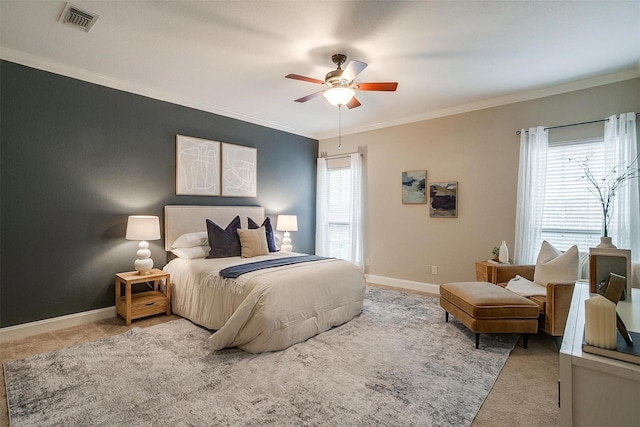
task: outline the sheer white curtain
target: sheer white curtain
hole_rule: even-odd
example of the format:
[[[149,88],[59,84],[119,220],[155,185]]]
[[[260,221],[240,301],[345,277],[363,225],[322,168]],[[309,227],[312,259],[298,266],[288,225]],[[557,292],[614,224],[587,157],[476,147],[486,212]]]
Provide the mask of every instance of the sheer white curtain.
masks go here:
[[[346,236],[337,230],[338,235],[331,236],[329,196],[330,191],[329,184],[329,173],[326,158],[317,158],[316,229],[316,254],[323,256],[338,256],[331,251],[331,239],[346,242],[348,246],[345,252],[340,252],[340,256],[356,265],[362,270],[364,269],[363,242],[363,191],[362,158],[361,154],[350,154],[349,176],[350,182],[347,186],[350,190],[348,212],[348,231]],[[344,227],[344,222],[340,222],[340,226]]]
[[[330,250],[329,235],[328,212],[328,179],[327,160],[324,158],[317,158],[317,180],[316,203],[316,254],[322,256],[329,256]]]
[[[350,240],[351,244],[349,252],[348,260],[357,265],[362,270],[364,269],[363,256],[363,232],[362,185],[362,156],[359,154],[350,154],[351,178],[351,185],[352,193],[350,211]]]
[[[534,264],[541,245],[541,237],[544,208],[548,138],[548,131],[541,126],[527,130],[521,129],[516,216],[516,226],[514,256],[513,262],[517,264]]]
[[[626,186],[619,190],[614,200],[613,211],[609,235],[616,246],[622,249],[631,249],[632,258],[634,262],[640,262],[640,193],[638,179],[633,179],[628,181]],[[631,165],[638,156],[638,150],[636,130],[636,112],[621,114],[618,118],[614,115],[609,117],[605,123],[604,133],[605,155],[605,171],[616,169],[619,174],[624,173],[625,167]],[[632,165],[638,168],[638,160]]]

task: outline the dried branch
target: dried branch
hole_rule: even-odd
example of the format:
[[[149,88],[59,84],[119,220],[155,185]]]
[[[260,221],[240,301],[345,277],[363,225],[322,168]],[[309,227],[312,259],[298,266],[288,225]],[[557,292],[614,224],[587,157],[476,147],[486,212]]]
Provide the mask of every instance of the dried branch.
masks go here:
[[[600,181],[596,178],[590,168],[588,157],[577,162],[583,170],[584,174],[581,178],[587,180],[591,185],[588,190],[597,197],[602,205],[603,217],[603,235],[608,236],[609,227],[613,211],[613,201],[618,191],[625,186],[627,182],[633,179],[640,178],[640,168],[632,165],[638,161],[640,154],[628,166],[623,164],[613,168]],[[620,174],[618,170],[624,170]]]

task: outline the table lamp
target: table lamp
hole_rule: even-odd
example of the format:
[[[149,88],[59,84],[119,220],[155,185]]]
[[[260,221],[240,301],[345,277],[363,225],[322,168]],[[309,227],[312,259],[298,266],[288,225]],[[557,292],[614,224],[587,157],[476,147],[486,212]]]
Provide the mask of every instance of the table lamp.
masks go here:
[[[133,265],[140,275],[148,274],[153,267],[153,261],[150,257],[151,254],[147,240],[156,240],[160,239],[160,234],[159,217],[155,216],[147,216],[138,215],[134,216],[129,216],[128,219],[125,238],[128,240],[139,240],[138,250],[136,254],[137,258]]]
[[[277,220],[276,230],[280,231],[284,231],[284,236],[280,250],[287,253],[292,251],[292,248],[290,235],[289,231],[297,231],[297,215],[278,215]]]

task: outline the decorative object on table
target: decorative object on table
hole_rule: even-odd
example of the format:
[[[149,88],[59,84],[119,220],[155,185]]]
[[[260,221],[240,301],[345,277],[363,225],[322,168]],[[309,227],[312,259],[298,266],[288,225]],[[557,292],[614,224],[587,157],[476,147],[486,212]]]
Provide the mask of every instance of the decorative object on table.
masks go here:
[[[191,137],[180,135],[176,135],[176,195],[189,195],[220,196],[220,142]]]
[[[615,342],[614,346],[604,346],[599,343],[594,341],[592,337],[587,335],[587,327],[590,321],[586,310],[585,313],[585,334],[582,346],[582,351],[633,363],[640,364],[640,345],[634,345],[634,340],[640,343],[640,333],[628,331],[622,319],[617,313],[616,308],[625,287],[626,278],[611,272],[604,285],[598,291],[598,295],[590,299],[585,301],[585,309],[587,309],[587,303],[592,299],[597,297],[603,299],[613,305],[613,309],[615,314],[615,325],[618,333],[614,332]],[[597,328],[601,328],[605,325],[599,323],[594,326]],[[609,331],[608,323],[605,331]]]
[[[495,261],[499,261],[499,257],[500,249],[498,246],[495,246],[492,251],[493,259]]]
[[[276,231],[284,231],[284,235],[281,246],[280,250],[283,252],[292,252],[292,247],[290,235],[290,231],[298,231],[297,224],[297,215],[278,215],[277,220]]]
[[[614,359],[636,364],[640,365],[640,345],[635,345],[625,342],[621,334],[617,334],[617,338],[616,347],[612,349],[607,349],[589,344],[583,339],[582,348],[582,352],[590,353]],[[640,333],[634,332],[629,332],[629,336],[637,343],[640,342]]]
[[[426,203],[426,173],[425,169],[420,171],[412,171],[402,172],[402,204],[422,204]]]
[[[585,343],[595,346],[608,349],[612,349],[616,347],[616,304],[601,295],[595,295],[585,301]]]
[[[617,304],[618,301],[624,301],[626,298],[626,277],[614,273],[610,273],[606,280],[602,282],[598,286],[597,293],[604,296],[611,301]]]
[[[457,198],[458,182],[456,181],[452,181],[448,182],[444,182],[430,183],[430,202],[429,207],[430,217],[443,217],[454,218],[458,216]]]
[[[236,145],[227,143],[222,143],[222,196],[247,197],[256,197],[257,193],[257,148]]]
[[[134,264],[135,269],[142,275],[149,273],[153,267],[153,261],[150,257],[151,254],[147,240],[160,240],[160,234],[159,217],[155,216],[137,215],[133,216],[129,216],[128,219],[125,238],[128,240],[139,240],[138,250],[136,254],[137,258]]]
[[[622,296],[626,293],[625,284],[626,286],[626,278],[611,272],[603,285],[598,291],[598,293],[606,298],[613,303],[617,305],[620,300],[623,300]],[[620,334],[627,344],[632,344],[632,339],[627,330],[626,326],[616,311],[616,322],[618,330]]]
[[[618,191],[624,187],[629,180],[640,178],[640,169],[637,167],[638,156],[628,165],[621,164],[612,168],[604,177],[600,178],[595,177],[593,172],[590,168],[588,157],[577,162],[583,170],[584,174],[581,178],[586,179],[591,185],[589,189],[598,199],[602,207],[603,219],[603,234],[601,238],[601,243],[596,247],[601,248],[616,248],[609,235],[609,228],[613,211],[613,202]],[[632,166],[635,162],[636,166]]]
[[[502,263],[508,263],[509,259],[509,255],[508,248],[505,241],[503,240],[500,247],[499,252],[499,261]]]
[[[597,293],[599,284],[608,279],[610,273],[614,273],[627,278],[632,277],[632,272],[631,251],[627,249],[599,248],[589,248],[589,289],[591,293]],[[621,300],[631,299],[632,281],[627,279],[625,296]]]

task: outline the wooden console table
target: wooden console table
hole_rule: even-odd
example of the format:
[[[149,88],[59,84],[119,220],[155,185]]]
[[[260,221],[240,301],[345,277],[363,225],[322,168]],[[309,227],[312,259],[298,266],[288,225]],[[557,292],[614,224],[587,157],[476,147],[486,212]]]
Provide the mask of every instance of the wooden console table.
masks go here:
[[[640,365],[582,352],[582,345],[585,322],[584,309],[584,301],[590,297],[589,283],[577,282],[575,286],[560,353],[560,404],[561,426],[627,426],[636,425],[640,419]],[[620,301],[617,306],[617,312],[625,323],[629,331],[640,332],[640,289],[632,289],[633,295],[630,301]]]

